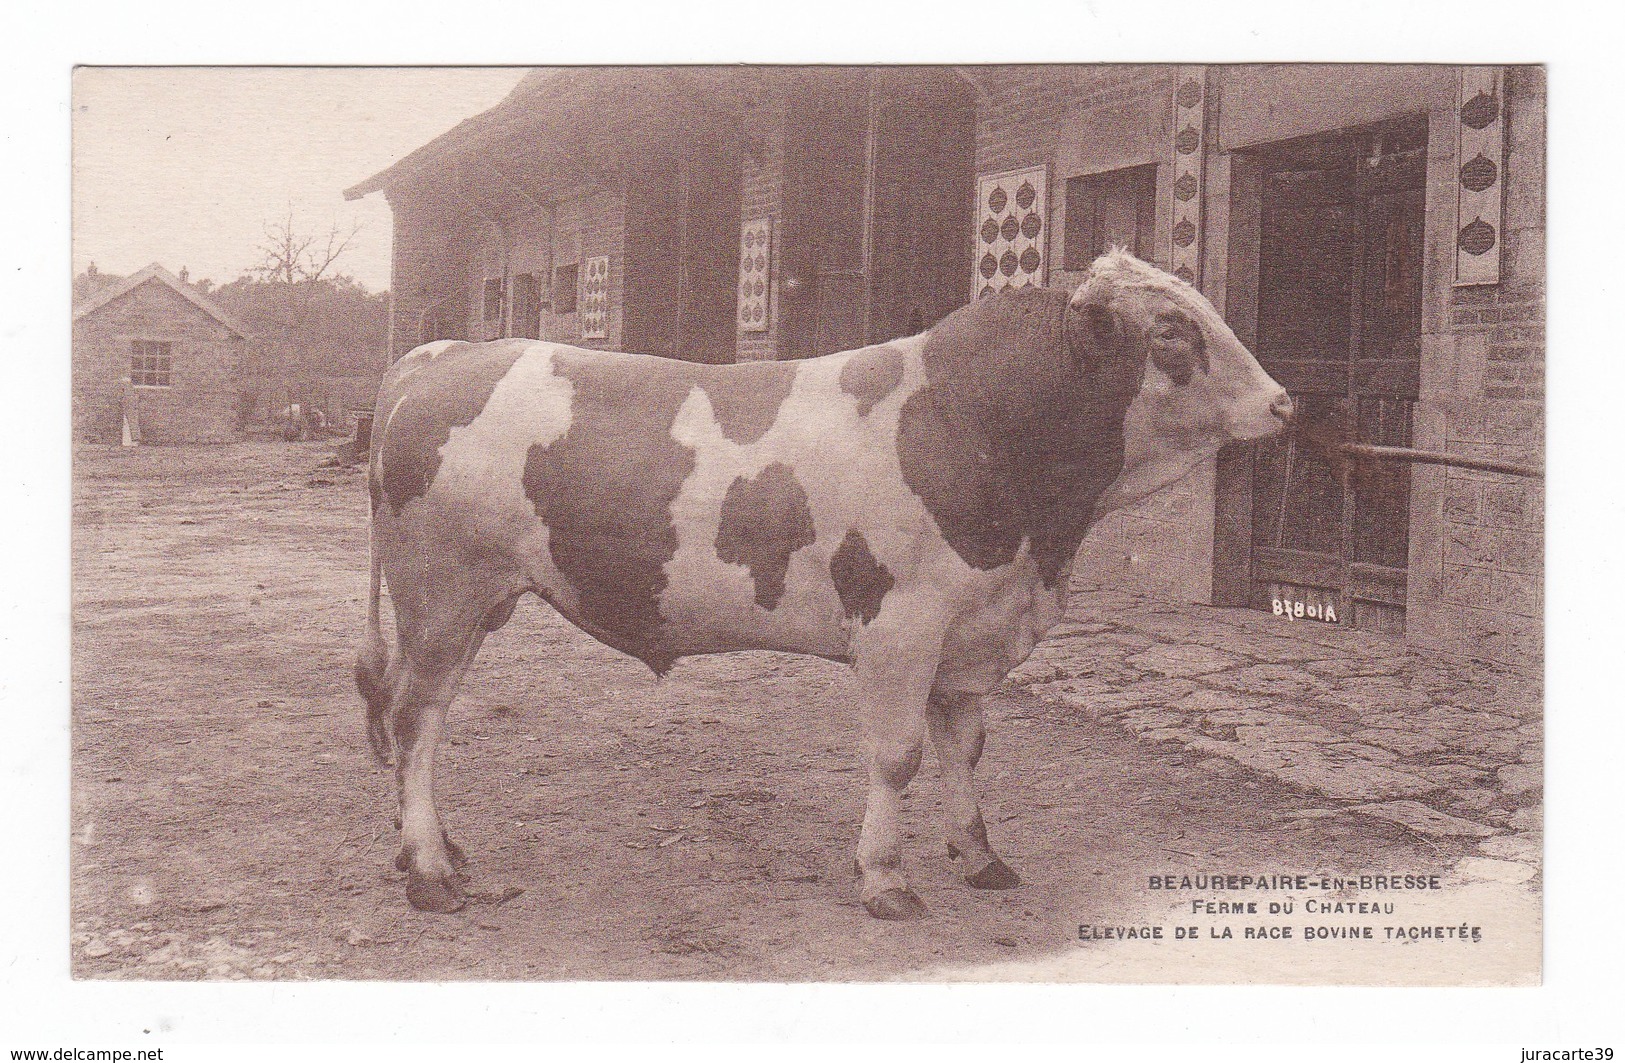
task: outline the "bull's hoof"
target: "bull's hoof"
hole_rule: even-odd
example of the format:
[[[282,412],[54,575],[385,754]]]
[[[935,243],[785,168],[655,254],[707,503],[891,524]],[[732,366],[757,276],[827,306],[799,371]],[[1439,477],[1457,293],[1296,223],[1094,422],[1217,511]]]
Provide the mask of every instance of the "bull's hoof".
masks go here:
[[[467,902],[460,888],[453,881],[426,878],[415,874],[409,874],[407,886],[407,896],[410,903],[417,910],[434,913],[447,914],[461,910]]]
[[[465,852],[454,842],[450,838],[443,835],[442,841],[446,851],[448,859],[453,868],[460,870],[469,864],[469,860]],[[408,872],[411,866],[411,860],[409,852],[403,847],[397,851],[394,861],[394,866],[397,871]]]
[[[995,856],[990,863],[975,873],[964,877],[967,884],[976,889],[997,890],[1013,889],[1021,885],[1020,877],[1000,859]]]
[[[884,891],[875,897],[863,901],[864,906],[870,915],[878,919],[899,921],[920,919],[928,916],[928,910],[918,896],[908,887],[895,887]]]

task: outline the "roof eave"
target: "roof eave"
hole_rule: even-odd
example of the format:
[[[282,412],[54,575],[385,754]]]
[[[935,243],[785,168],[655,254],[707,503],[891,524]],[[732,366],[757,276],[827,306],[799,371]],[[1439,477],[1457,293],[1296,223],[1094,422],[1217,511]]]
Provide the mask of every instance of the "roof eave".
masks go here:
[[[72,313],[72,319],[77,322],[109,305],[152,280],[157,280],[190,302],[198,309],[232,332],[240,339],[249,340],[253,335],[228,312],[182,281],[158,263],[153,263],[129,277],[94,294]]]
[[[543,89],[556,87],[570,71],[531,70],[498,105],[465,120],[407,154],[388,167],[345,189],[342,194],[347,201],[354,201],[380,191],[387,191],[392,185],[412,178],[433,164],[473,146],[486,133],[501,127],[511,112],[530,105]]]

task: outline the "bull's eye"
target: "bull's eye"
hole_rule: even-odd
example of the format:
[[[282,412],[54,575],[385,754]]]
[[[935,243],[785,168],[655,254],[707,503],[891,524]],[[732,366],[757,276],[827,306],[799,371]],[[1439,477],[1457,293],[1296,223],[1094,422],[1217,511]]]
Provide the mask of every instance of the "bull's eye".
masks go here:
[[[1204,340],[1201,330],[1187,318],[1169,313],[1159,314],[1150,332],[1150,352],[1152,364],[1168,376],[1176,386],[1183,386],[1189,383],[1195,370],[1199,368],[1205,372],[1208,368]]]
[[[1176,338],[1165,341],[1160,340],[1151,345],[1151,358],[1153,365],[1167,375],[1177,387],[1188,384],[1192,376],[1194,365],[1193,352],[1189,344]]]

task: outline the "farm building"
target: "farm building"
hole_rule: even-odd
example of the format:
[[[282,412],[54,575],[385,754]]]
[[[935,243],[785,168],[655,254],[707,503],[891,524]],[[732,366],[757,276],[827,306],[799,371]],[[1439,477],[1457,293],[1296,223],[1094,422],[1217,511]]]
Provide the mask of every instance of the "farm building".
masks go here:
[[[164,444],[232,441],[238,437],[239,404],[238,373],[244,357],[247,332],[224,309],[157,263],[91,294],[73,313],[73,422],[76,441],[108,444],[131,443]]]
[[[532,73],[504,100],[347,191],[351,198],[383,192],[395,213],[390,347],[395,357],[426,339],[525,336],[707,361],[806,357],[913,333],[974,298],[1006,286],[1078,284],[1096,254],[1119,244],[1199,285],[1323,434],[1539,464],[1544,443],[1544,72],[1536,66],[1140,66],[578,69]],[[1526,665],[1539,660],[1543,505],[1538,482],[1434,466],[1348,467],[1305,445],[1300,438],[1230,448],[1178,486],[1102,523],[1087,542],[1082,563],[1095,578],[1169,598],[1293,613]]]

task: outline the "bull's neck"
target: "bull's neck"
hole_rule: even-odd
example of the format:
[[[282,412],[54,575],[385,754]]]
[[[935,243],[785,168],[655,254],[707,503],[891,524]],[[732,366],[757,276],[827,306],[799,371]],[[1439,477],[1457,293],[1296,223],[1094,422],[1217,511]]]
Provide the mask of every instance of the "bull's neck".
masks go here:
[[[1092,520],[1097,497],[1117,478],[1123,458],[1123,402],[1094,394],[1083,364],[1066,343],[1065,329],[1066,293],[1033,291],[986,298],[950,316],[929,335],[923,353],[928,385],[906,406],[899,434],[905,477],[926,502],[954,549],[975,567],[990,568],[1010,561],[1026,541],[1047,585],[1053,586],[1069,563]],[[916,453],[927,453],[935,467],[912,465]]]

